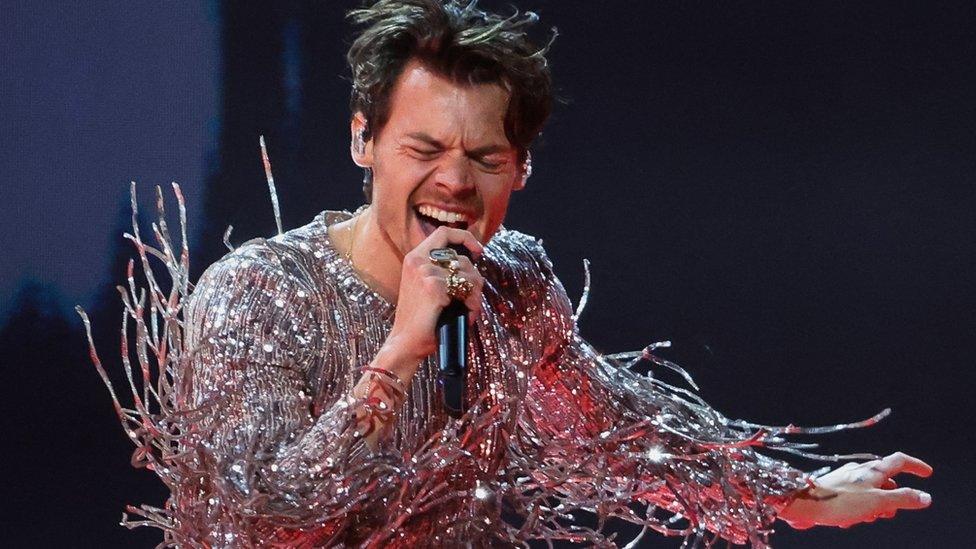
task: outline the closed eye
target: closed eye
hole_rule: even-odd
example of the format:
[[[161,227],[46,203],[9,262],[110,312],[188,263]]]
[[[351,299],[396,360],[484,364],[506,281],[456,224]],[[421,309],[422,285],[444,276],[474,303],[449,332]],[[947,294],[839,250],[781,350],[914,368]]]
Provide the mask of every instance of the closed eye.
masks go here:
[[[412,147],[409,149],[418,156],[423,157],[423,159],[431,159],[437,155],[440,151],[436,149],[425,149]]]
[[[477,160],[478,163],[487,169],[493,170],[499,168],[504,162],[493,162],[487,159],[482,158]]]

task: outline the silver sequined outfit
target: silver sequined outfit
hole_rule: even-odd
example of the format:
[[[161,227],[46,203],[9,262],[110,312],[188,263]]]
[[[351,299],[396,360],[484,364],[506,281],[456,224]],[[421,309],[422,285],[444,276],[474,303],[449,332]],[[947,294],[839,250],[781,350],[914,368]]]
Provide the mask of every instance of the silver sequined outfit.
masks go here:
[[[661,533],[708,540],[719,537],[764,548],[776,511],[809,479],[803,472],[753,451],[754,446],[789,448],[779,431],[724,418],[694,394],[628,370],[626,362],[642,358],[666,364],[649,353],[603,357],[580,337],[568,298],[538,240],[504,228],[488,244],[477,266],[485,278],[482,315],[471,332],[468,383],[472,411],[462,420],[449,419],[440,403],[432,358],[422,363],[396,416],[394,432],[372,451],[357,430],[351,389],[390,331],[396,308],[368,288],[330,242],[326,227],[350,216],[344,212],[323,212],[312,223],[273,238],[249,241],[210,267],[191,290],[175,250],[164,245],[170,275],[178,279],[168,301],[162,291],[152,300],[159,323],[136,320],[136,347],[158,358],[162,340],[169,346],[161,360],[170,375],[156,379],[158,411],[144,404],[154,396],[136,389],[136,408],[118,408],[137,449],[135,461],[151,467],[172,491],[165,508],[129,509],[162,530],[167,544],[192,547],[447,546],[516,545],[531,539],[569,540],[594,545],[613,545],[603,533],[574,524],[569,513],[588,509],[601,518],[620,517]],[[137,309],[134,289],[129,309],[144,319],[147,313]]]

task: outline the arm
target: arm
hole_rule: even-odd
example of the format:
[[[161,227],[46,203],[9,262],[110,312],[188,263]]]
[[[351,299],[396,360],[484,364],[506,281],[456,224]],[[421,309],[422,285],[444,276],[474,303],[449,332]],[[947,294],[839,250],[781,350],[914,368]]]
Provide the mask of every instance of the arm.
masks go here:
[[[186,457],[173,464],[185,469],[173,495],[211,504],[205,516],[195,507],[180,520],[184,523],[198,521],[199,534],[218,535],[227,528],[239,536],[255,535],[254,521],[263,521],[275,527],[321,527],[338,533],[350,525],[347,510],[354,505],[366,505],[383,497],[391,488],[393,463],[371,453],[364,443],[363,401],[336,393],[334,386],[342,373],[330,370],[325,356],[331,342],[325,340],[322,324],[327,305],[317,301],[315,292],[297,275],[286,272],[271,253],[247,255],[238,252],[208,269],[191,295],[185,315],[185,353],[177,384],[177,413],[186,414],[185,432],[181,445]],[[199,478],[202,489],[192,485]],[[320,387],[323,398],[315,399]]]
[[[573,507],[606,509],[608,516],[616,516],[644,524],[663,533],[686,536],[705,535],[705,529],[736,543],[748,542],[762,548],[778,509],[787,503],[796,491],[806,486],[806,475],[784,463],[758,453],[751,448],[760,440],[730,426],[728,420],[689,394],[672,391],[626,369],[599,354],[576,334],[564,347],[537,364],[529,387],[524,418],[520,425],[531,439],[546,441],[540,449],[538,473],[551,483],[563,470],[579,470],[566,492]],[[652,505],[684,517],[684,522],[671,521],[648,513],[641,517],[627,506],[635,501]]]
[[[364,434],[378,424],[376,400],[348,396],[344,365],[331,372],[324,357],[332,342],[325,340],[321,315],[328,311],[304,281],[296,264],[283,262],[271,245],[246,245],[206,271],[192,293],[189,289],[187,252],[177,259],[164,231],[156,231],[163,250],[151,248],[134,235],[145,277],[145,287],[136,287],[130,261],[128,291],[120,287],[126,311],[122,323],[122,359],[133,404],[124,405],[96,352],[87,315],[79,309],[86,328],[91,359],[110,393],[124,431],[136,447],[132,457],[132,466],[145,467],[157,474],[172,493],[164,508],[147,505],[126,508],[141,519],[122,518],[126,527],[151,526],[164,531],[164,544],[189,547],[232,546],[249,547],[297,541],[331,544],[361,537],[364,524],[377,521],[375,503],[398,490],[408,476],[395,453],[367,451]],[[164,259],[171,282],[165,292],[149,262],[150,255]],[[362,375],[367,382],[376,376],[368,371]]]
[[[791,428],[762,428],[723,417],[695,394],[631,372],[622,360],[600,354],[578,334],[568,299],[540,245],[527,242],[528,259],[539,273],[537,279],[520,281],[540,289],[547,310],[535,320],[535,330],[544,334],[529,389],[522,427],[524,445],[537,451],[538,477],[561,486],[569,506],[594,508],[667,533],[705,536],[704,529],[731,541],[762,546],[777,515],[798,527],[820,524],[843,525],[893,514],[895,509],[924,507],[921,494],[913,490],[881,490],[892,487],[890,476],[902,471],[926,474],[927,465],[907,456],[861,465],[852,464],[815,480],[784,462],[756,453],[755,447],[789,447],[780,436]],[[638,501],[662,507],[687,519],[686,527],[680,529],[672,522],[636,516],[626,504]],[[847,472],[859,467],[883,471],[862,485],[853,484]],[[586,472],[567,481],[561,472],[575,468]],[[645,351],[643,358],[666,364]]]
[[[174,248],[163,223],[153,227],[161,247],[156,249],[143,242],[134,223],[134,241],[145,280],[137,287],[130,260],[127,289],[120,287],[126,310],[122,325],[122,357],[133,404],[123,404],[96,351],[87,315],[78,308],[86,327],[91,358],[110,395],[124,430],[136,447],[131,464],[153,470],[172,493],[164,508],[147,505],[126,507],[138,520],[123,516],[123,526],[153,526],[163,531],[165,544],[188,547],[293,545],[376,544],[400,535],[448,497],[441,494],[444,459],[456,470],[470,460],[471,450],[455,435],[428,445],[405,462],[401,453],[384,442],[397,406],[432,338],[432,328],[416,325],[435,321],[445,294],[443,274],[430,272],[430,260],[412,261],[405,287],[423,290],[401,301],[393,331],[368,365],[348,364],[347,349],[326,338],[331,306],[309,283],[302,260],[275,240],[249,242],[208,269],[190,292],[188,250]],[[441,227],[425,244],[441,248],[445,242],[463,243],[478,254],[481,246],[467,233],[457,236]],[[480,288],[480,276],[466,259],[461,271]],[[156,257],[164,262],[168,283],[152,267]],[[347,376],[361,365],[364,372],[355,385]]]
[[[186,313],[187,337],[186,386],[190,408],[205,410],[195,427],[199,432],[192,450],[204,456],[201,462],[213,464],[200,475],[211,476],[219,491],[215,500],[230,503],[226,523],[235,525],[259,516],[275,526],[323,530],[316,543],[357,543],[367,536],[389,535],[434,494],[428,487],[439,475],[417,474],[418,469],[429,469],[441,446],[414,455],[407,465],[398,450],[387,446],[394,416],[420,363],[433,347],[433,323],[447,298],[444,276],[427,258],[427,247],[441,247],[450,241],[462,242],[480,254],[480,245],[468,234],[453,234],[442,227],[407,257],[395,322],[386,341],[352,388],[344,378],[360,365],[347,365],[345,349],[326,339],[324,325],[331,320],[330,307],[306,280],[299,262],[280,258],[274,242],[238,253],[210,268],[194,291]],[[480,277],[466,258],[462,270],[480,289]],[[262,528],[240,527],[240,535],[253,534]],[[277,539],[261,532],[259,544]]]

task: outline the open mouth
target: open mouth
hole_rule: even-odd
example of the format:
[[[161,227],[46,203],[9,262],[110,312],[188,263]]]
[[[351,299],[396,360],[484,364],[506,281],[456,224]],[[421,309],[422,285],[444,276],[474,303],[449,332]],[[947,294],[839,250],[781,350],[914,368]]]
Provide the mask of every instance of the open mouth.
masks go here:
[[[437,227],[444,226],[460,229],[467,229],[469,225],[467,217],[459,214],[442,210],[425,205],[414,207],[414,212],[418,219],[425,234],[429,236]]]

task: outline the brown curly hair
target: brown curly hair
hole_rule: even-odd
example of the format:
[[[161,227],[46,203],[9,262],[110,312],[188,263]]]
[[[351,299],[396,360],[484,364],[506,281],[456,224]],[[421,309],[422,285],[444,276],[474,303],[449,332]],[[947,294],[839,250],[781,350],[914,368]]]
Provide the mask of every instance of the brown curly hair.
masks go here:
[[[366,121],[365,139],[378,134],[388,120],[393,87],[408,61],[416,58],[432,69],[456,82],[468,84],[498,83],[510,91],[510,99],[504,122],[506,136],[518,151],[520,163],[525,160],[529,146],[539,134],[551,111],[553,97],[550,70],[545,56],[558,33],[554,27],[546,46],[537,48],[529,38],[526,31],[539,19],[534,12],[518,13],[506,17],[477,9],[477,0],[379,0],[365,7],[350,11],[347,16],[357,25],[368,25],[351,45],[347,58],[352,74],[351,111],[363,113]],[[368,169],[364,189],[367,200],[371,199],[372,176]]]

